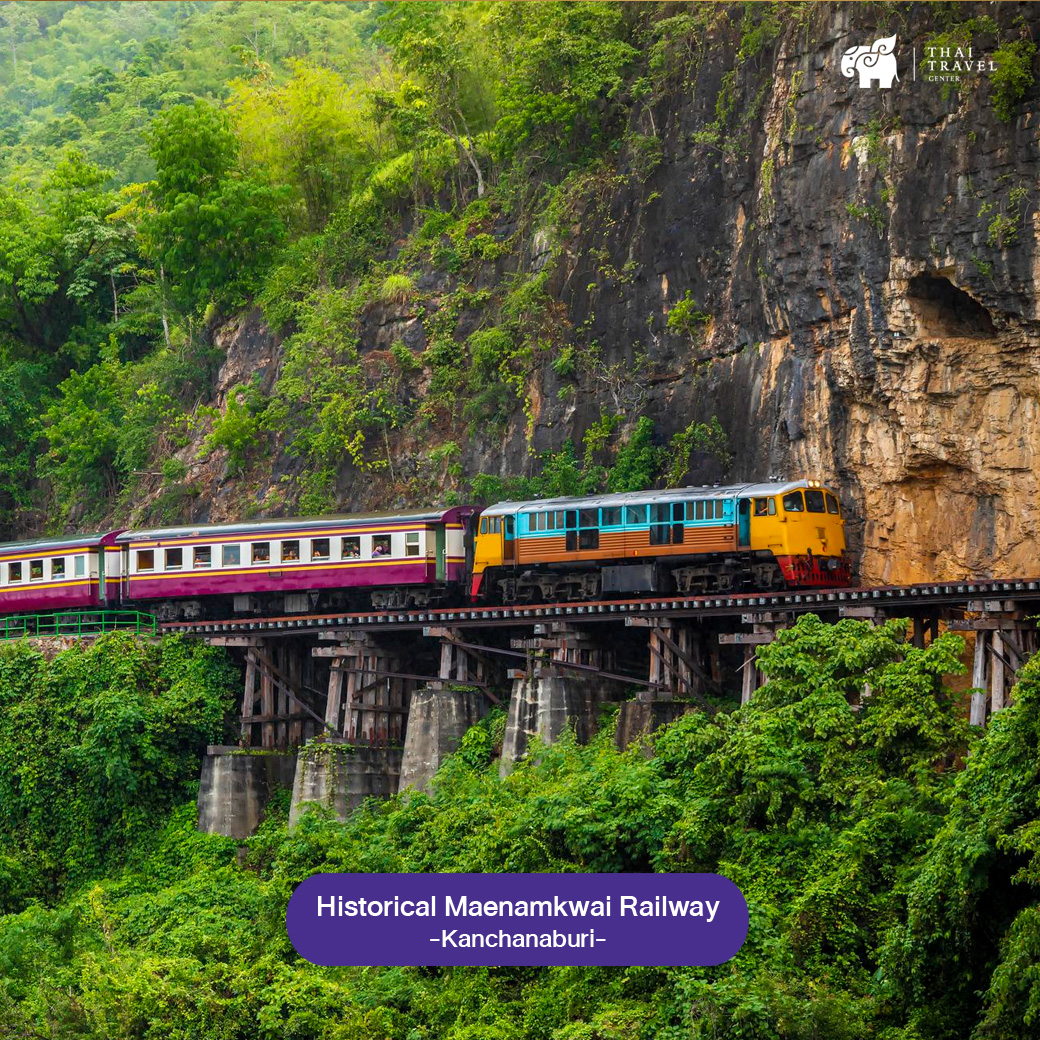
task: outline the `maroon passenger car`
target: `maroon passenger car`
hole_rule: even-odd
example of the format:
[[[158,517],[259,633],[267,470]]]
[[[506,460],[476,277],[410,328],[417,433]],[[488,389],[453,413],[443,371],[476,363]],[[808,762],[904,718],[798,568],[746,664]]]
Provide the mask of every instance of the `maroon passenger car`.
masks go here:
[[[113,546],[119,531],[106,533],[0,545],[0,614],[13,614],[98,609],[116,605],[119,589],[118,552]]]
[[[270,610],[293,612],[327,609],[393,608],[444,602],[460,595],[465,586],[468,519],[476,508],[461,506],[437,511],[192,526],[123,532],[116,541],[122,550],[122,602],[167,617],[219,616],[224,611],[249,614]]]

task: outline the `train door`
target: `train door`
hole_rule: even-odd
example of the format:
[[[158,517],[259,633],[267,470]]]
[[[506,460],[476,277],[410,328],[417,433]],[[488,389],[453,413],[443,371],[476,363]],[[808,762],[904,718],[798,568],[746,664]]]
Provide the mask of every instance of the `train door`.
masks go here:
[[[748,548],[750,545],[750,500],[746,498],[738,499],[737,507],[738,521],[738,548]]]
[[[445,581],[447,574],[446,543],[446,530],[444,524],[438,524],[435,529],[436,533],[435,538],[435,559],[436,569],[435,576],[437,581]]]
[[[506,563],[514,563],[516,559],[515,518],[511,516],[502,516],[503,534],[503,561]]]
[[[565,551],[569,552],[578,550],[578,534],[577,530],[578,522],[578,514],[576,510],[565,510]]]
[[[99,603],[103,608],[106,604],[106,555],[104,546],[100,546],[98,552],[98,597]]]

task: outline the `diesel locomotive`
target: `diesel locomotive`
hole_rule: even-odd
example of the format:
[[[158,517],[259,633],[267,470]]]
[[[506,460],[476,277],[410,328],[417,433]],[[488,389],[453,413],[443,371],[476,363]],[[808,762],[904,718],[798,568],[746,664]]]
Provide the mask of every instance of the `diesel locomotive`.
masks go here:
[[[849,585],[851,575],[838,496],[814,480],[502,503],[485,509],[474,506],[391,514],[121,530],[77,537],[0,545],[0,614],[56,613],[120,607],[151,612],[165,620],[333,610],[394,609],[462,603],[558,602],[673,591],[684,595],[747,589],[816,588]]]

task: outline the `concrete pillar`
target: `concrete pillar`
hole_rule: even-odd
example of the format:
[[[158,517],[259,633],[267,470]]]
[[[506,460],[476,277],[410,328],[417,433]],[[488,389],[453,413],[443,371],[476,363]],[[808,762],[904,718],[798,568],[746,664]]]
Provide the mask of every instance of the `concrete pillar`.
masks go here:
[[[242,839],[254,834],[262,819],[266,805],[277,789],[292,787],[296,770],[296,754],[292,752],[252,750],[226,746],[209,746],[203,759],[198,797],[198,831]]]
[[[532,738],[536,737],[548,743],[558,738],[569,725],[573,725],[578,741],[587,741],[595,730],[598,706],[610,699],[611,682],[594,675],[570,674],[546,666],[533,674],[514,680],[502,753],[501,768],[503,775],[509,772],[513,764],[526,754]]]
[[[661,727],[696,709],[692,703],[676,700],[653,700],[637,699],[621,703],[615,735],[615,744],[619,750],[623,750],[640,738],[651,734]]]
[[[386,798],[397,793],[403,751],[400,747],[353,745],[339,739],[331,738],[309,743],[298,752],[289,821],[290,830],[296,825],[306,803],[318,803],[332,808],[337,818],[343,820],[368,797]]]
[[[417,689],[412,695],[407,723],[400,777],[400,789],[425,789],[445,758],[458,748],[466,731],[484,716],[488,699],[479,689],[443,688],[432,685]]]

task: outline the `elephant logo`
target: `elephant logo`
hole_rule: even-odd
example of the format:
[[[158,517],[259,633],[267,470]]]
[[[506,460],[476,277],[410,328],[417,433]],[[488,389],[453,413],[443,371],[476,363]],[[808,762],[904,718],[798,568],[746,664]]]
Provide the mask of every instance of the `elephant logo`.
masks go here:
[[[841,60],[841,72],[844,77],[851,78],[858,72],[860,88],[868,88],[876,81],[881,89],[890,89],[893,81],[898,79],[895,51],[897,35],[875,40],[871,46],[854,46],[845,51]]]

